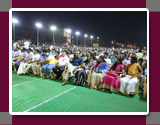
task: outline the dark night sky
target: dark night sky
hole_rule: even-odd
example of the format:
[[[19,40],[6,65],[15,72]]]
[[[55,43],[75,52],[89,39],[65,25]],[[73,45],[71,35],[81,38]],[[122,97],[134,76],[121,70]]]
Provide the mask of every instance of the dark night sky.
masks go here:
[[[115,40],[118,42],[122,42],[127,41],[131,43],[136,43],[136,45],[142,44],[146,44],[147,40],[147,12],[142,12],[144,11],[138,12],[132,12],[134,11],[126,12],[114,11],[98,12],[94,11],[86,12],[73,12],[75,11],[69,12],[53,12],[55,11],[49,12],[44,12],[46,11],[38,12],[34,12],[30,11],[32,12],[13,12],[13,17],[16,17],[22,25],[30,26],[34,27],[35,26],[35,22],[40,22],[42,23],[44,28],[49,29],[50,26],[54,24],[55,25],[59,28],[71,28],[72,30],[72,34],[74,35],[77,30],[81,32],[81,36],[86,33],[95,37],[99,36],[100,38],[100,44],[104,46],[106,46],[111,40]]]

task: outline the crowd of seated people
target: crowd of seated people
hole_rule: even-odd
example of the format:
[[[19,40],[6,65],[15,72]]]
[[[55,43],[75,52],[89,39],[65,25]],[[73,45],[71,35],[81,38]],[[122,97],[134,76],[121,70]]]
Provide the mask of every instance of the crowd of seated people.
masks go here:
[[[30,72],[34,76],[40,76],[40,77],[54,80],[58,79],[63,81],[62,86],[66,85],[69,81],[68,81],[70,77],[74,78],[73,85],[84,86],[88,86],[92,89],[99,89],[102,91],[110,90],[110,92],[120,93],[124,95],[136,95],[139,86],[143,92],[143,97],[146,97],[147,89],[147,54],[146,50],[128,49],[116,48],[118,49],[109,48],[77,47],[78,48],[70,47],[71,48],[57,46],[50,48],[49,46],[43,47],[34,47],[30,45],[27,50],[24,46],[15,45],[12,51],[12,66],[14,71],[17,72],[17,75],[28,75]]]

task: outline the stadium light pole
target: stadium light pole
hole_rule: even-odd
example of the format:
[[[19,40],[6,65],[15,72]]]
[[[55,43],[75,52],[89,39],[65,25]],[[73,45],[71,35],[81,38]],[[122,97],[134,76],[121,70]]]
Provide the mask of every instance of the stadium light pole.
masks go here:
[[[77,31],[75,34],[76,34],[77,38],[77,45],[75,46],[78,46],[78,37],[80,34],[81,33]]]
[[[113,42],[114,44],[113,40],[111,43],[112,43],[112,48],[113,46]]]
[[[15,27],[17,23],[18,25],[19,21],[15,18],[12,19],[13,27],[13,31],[14,41],[15,43],[15,28],[17,27]]]
[[[57,29],[56,26],[51,26],[50,28],[53,32],[53,46],[55,46],[55,38],[54,31]]]
[[[90,36],[91,40],[91,47],[93,47],[92,43],[93,37],[92,35]]]
[[[37,45],[38,47],[39,37],[39,30],[42,26],[42,24],[40,23],[36,23],[37,31]]]
[[[71,29],[66,29],[67,34],[69,34],[70,36],[70,45],[71,43],[71,39],[72,41],[71,37]],[[67,36],[67,41],[68,39],[68,35]]]
[[[97,37],[97,45],[99,41],[99,37]]]
[[[88,36],[86,33],[84,36],[85,38],[84,43],[84,47],[86,47],[86,39]]]

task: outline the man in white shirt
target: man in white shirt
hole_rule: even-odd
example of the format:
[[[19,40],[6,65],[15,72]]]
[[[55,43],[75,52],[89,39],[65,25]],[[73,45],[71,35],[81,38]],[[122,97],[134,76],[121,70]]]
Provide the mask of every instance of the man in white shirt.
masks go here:
[[[36,49],[33,50],[33,54],[31,60],[31,62],[30,60],[26,66],[25,73],[27,73],[29,69],[29,68],[33,66],[33,69],[31,69],[35,71],[33,72],[36,72],[34,65],[36,65],[36,63],[40,61],[40,55],[38,54],[38,50]],[[39,70],[40,72],[40,69]]]
[[[104,56],[105,60],[107,63],[110,69],[111,65],[111,59],[108,58],[108,53],[106,52],[105,51]]]
[[[30,44],[27,40],[25,43],[24,41],[24,48],[27,49],[29,48]]]
[[[15,55],[12,55],[14,61],[19,55],[20,57],[22,53],[20,48],[18,46],[16,49],[15,47],[13,54]]]
[[[32,49],[28,49],[27,52],[29,53],[25,55],[27,56],[25,56],[24,61],[21,62],[17,72],[17,75],[24,74],[25,74],[27,69],[27,65],[28,65],[31,60],[32,62],[33,54]]]
[[[15,50],[18,46],[19,48],[19,45],[16,41],[14,44],[13,42],[13,50]]]
[[[128,55],[126,57],[122,62],[124,66],[128,66],[126,65],[131,64],[131,62]]]
[[[19,66],[21,61],[23,61],[24,57],[26,53],[26,49],[23,48],[21,51],[18,47],[16,52],[15,50],[15,53],[13,54],[15,54],[13,58],[12,59],[12,65],[14,69],[15,73],[16,72]]]
[[[33,72],[33,75],[38,76],[40,73],[40,67],[41,67],[40,63],[41,57],[39,53],[39,50],[35,49],[33,52],[34,54],[32,59],[31,68]]]
[[[68,58],[67,54],[68,53],[64,51],[62,54],[62,57],[59,58],[58,62],[54,68],[52,69],[51,76],[52,79],[55,79],[55,75],[53,74],[56,74],[56,79],[59,79],[61,77],[63,70],[64,72],[65,66],[69,65],[68,64],[70,59]]]

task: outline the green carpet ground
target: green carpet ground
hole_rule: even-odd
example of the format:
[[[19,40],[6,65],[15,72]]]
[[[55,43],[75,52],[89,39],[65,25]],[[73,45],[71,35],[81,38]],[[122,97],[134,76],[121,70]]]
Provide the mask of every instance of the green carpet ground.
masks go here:
[[[139,91],[139,95],[134,97],[129,97],[125,96],[115,93],[111,93],[108,91],[102,92],[98,90],[91,90],[87,87],[76,86],[72,85],[72,81],[69,82],[71,83],[64,86],[61,86],[62,81],[57,80],[55,81],[47,79],[42,79],[38,77],[32,77],[31,75],[27,76],[17,76],[15,72],[12,72],[12,111],[15,112],[22,112],[26,111],[33,112],[146,112],[147,110],[147,99],[142,97],[142,93],[143,92]]]

